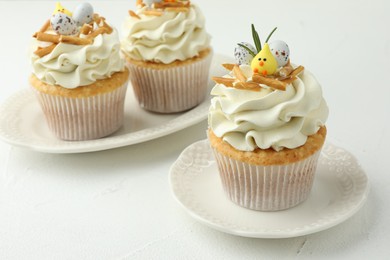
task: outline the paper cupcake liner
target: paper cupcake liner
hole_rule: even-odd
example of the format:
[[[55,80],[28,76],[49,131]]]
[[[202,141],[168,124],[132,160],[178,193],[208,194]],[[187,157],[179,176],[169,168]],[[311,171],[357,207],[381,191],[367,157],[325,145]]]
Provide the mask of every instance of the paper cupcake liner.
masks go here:
[[[141,107],[150,111],[162,113],[172,113],[185,111],[196,106],[204,100],[208,91],[209,70],[212,57],[212,51],[207,56],[198,61],[174,67],[162,68],[158,69],[139,66],[130,62],[126,62],[130,71],[131,82],[134,90],[135,95]]]
[[[124,102],[128,83],[125,84],[111,92],[101,94],[89,97],[79,98],[74,98],[50,95],[37,91],[34,87],[33,89],[37,96],[49,127],[54,134],[60,139],[73,141],[95,139],[106,136],[116,131],[122,126],[124,118]]]
[[[217,163],[223,187],[226,194],[233,202],[243,207],[255,210],[264,211],[276,211],[291,208],[306,200],[310,193],[312,187],[320,151],[301,161],[285,165],[275,165],[265,166],[253,165],[236,160],[222,154],[213,147],[213,150]]]

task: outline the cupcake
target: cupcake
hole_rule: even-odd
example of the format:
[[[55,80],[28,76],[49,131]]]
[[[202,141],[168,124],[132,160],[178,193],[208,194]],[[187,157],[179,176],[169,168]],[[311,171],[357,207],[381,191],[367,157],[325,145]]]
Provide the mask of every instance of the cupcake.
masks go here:
[[[208,136],[218,167],[224,191],[233,202],[243,207],[255,210],[266,211],[276,211],[291,208],[306,200],[310,194],[321,149],[324,143],[326,135],[325,121],[328,115],[328,109],[322,94],[321,86],[310,72],[302,66],[298,66],[290,64],[290,51],[287,44],[282,41],[275,41],[267,44],[272,32],[262,48],[260,40],[255,40],[256,48],[248,43],[240,43],[235,50],[236,64],[223,64],[229,71],[225,76],[213,78],[216,83],[211,92],[212,97],[208,120],[209,124]],[[254,38],[258,38],[256,29],[252,26]]]
[[[124,103],[129,73],[120,54],[120,44],[117,31],[108,24],[105,19],[94,12],[92,6],[87,3],[82,3],[76,7],[73,14],[58,3],[52,16],[34,36],[31,58],[32,72],[30,79],[30,84],[38,99],[49,127],[56,136],[63,140],[84,140],[100,138],[111,134],[116,131],[122,126],[124,118]]]
[[[162,113],[170,113],[181,112],[195,107],[204,100],[208,91],[208,86],[209,69],[212,57],[212,51],[210,47],[210,38],[205,29],[205,20],[199,8],[189,1],[167,1],[139,1],[135,12],[130,10],[129,15],[125,20],[122,29],[123,33],[122,50],[125,56],[130,73],[130,78],[136,98],[142,108],[150,111]]]

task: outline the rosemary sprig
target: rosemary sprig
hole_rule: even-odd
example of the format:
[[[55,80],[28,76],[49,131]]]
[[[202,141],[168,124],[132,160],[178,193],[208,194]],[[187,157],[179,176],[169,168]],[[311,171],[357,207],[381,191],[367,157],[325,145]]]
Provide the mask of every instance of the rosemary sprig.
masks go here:
[[[276,31],[277,27],[275,27],[268,36],[265,42],[266,44],[268,42],[274,32]]]
[[[260,39],[258,34],[256,30],[254,25],[253,24],[251,25],[252,31],[252,35],[257,52],[260,52],[262,48]]]
[[[238,45],[242,47],[246,50],[247,50],[249,54],[251,54],[254,58],[256,55],[251,49],[246,46],[242,44],[238,43]]]

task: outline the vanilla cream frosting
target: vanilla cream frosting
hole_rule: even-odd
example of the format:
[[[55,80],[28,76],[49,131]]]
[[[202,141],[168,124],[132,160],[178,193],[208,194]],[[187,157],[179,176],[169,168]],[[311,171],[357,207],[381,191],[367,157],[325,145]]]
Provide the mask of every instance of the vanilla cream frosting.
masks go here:
[[[113,73],[124,70],[124,62],[120,55],[120,44],[117,31],[114,29],[112,33],[108,34],[101,34],[94,38],[93,44],[87,45],[76,45],[64,43],[59,43],[52,52],[47,55],[40,57],[31,53],[31,60],[33,72],[37,78],[46,83],[53,85],[59,85],[66,88],[73,89],[82,86],[91,84],[100,79],[104,79],[110,77]],[[39,46],[43,46],[48,43],[40,42],[35,39],[33,45]]]
[[[210,93],[213,95],[209,112],[209,125],[215,135],[221,138],[237,149],[243,151],[252,151],[258,148],[263,149],[273,148],[274,150],[278,151],[284,148],[296,148],[305,144],[307,137],[316,133],[320,127],[324,125],[328,115],[328,107],[322,95],[322,91],[321,87],[312,74],[305,69],[292,84],[288,85],[285,91],[275,90],[265,87],[258,92],[227,87],[222,84],[216,84]],[[249,80],[252,76],[252,72],[249,66],[245,65],[239,66]],[[233,72],[224,77],[234,77]]]
[[[122,29],[123,36],[122,47],[123,52],[130,58],[136,60],[149,61],[168,64],[177,60],[181,61],[195,57],[203,50],[209,47],[210,42],[210,38],[205,29],[205,18],[197,6],[192,4],[187,12],[183,12],[163,11],[162,16],[145,15],[141,13],[148,7],[139,8],[137,12],[141,19],[129,16],[125,19]]]

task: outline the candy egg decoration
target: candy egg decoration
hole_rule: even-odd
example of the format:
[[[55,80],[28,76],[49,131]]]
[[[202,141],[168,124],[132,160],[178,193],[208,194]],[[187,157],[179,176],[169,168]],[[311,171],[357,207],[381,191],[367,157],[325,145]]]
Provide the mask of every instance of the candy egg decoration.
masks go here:
[[[53,13],[53,15],[57,14],[58,13],[63,13],[70,17],[72,17],[72,13],[61,5],[58,1],[56,4],[56,5],[55,9]]]
[[[78,33],[78,28],[76,22],[69,16],[64,13],[60,12],[58,12],[52,16],[50,20],[51,25],[53,29],[57,34],[62,35],[74,35]]]
[[[234,50],[234,56],[237,64],[240,65],[244,64],[246,65],[250,65],[253,58],[256,54],[256,50],[254,46],[249,43],[245,42],[241,42],[239,43],[238,43]]]
[[[251,63],[251,67],[254,73],[258,73],[263,75],[264,76],[271,75],[275,73],[277,71],[278,67],[278,63],[277,61],[271,52],[268,43],[266,43],[260,52],[253,58]]]
[[[277,61],[279,67],[283,67],[284,66],[288,63],[290,55],[290,51],[288,45],[283,41],[279,40],[275,40],[269,44],[269,49],[270,47],[271,52]]]
[[[82,26],[87,23],[89,23],[93,20],[93,16],[94,12],[93,7],[90,3],[82,3],[77,6],[76,7],[73,13],[72,19],[76,22],[77,26]]]
[[[265,44],[263,48],[262,47],[260,39],[258,34],[253,24],[252,25],[252,35],[257,52],[258,52],[252,60],[250,66],[251,64],[252,71],[255,73],[261,74],[264,76],[272,75],[277,71],[278,67],[278,63],[277,61],[271,52],[269,47],[268,42],[274,32],[276,31],[277,27],[274,28],[268,36],[265,42]]]
[[[213,79],[216,83],[241,89],[253,91],[263,88],[269,89],[270,88],[276,91],[286,91],[287,87],[292,84],[304,70],[304,66],[292,66],[290,63],[290,51],[287,44],[282,41],[275,41],[270,44],[268,42],[272,35],[277,30],[276,26],[268,36],[263,47],[258,34],[253,24],[252,25],[252,35],[254,43],[256,49],[250,47],[251,45],[244,42],[238,43],[239,49],[237,46],[234,53],[237,63],[235,64],[223,64],[223,67],[231,71],[235,76],[235,78],[213,77]],[[254,57],[250,62],[250,66],[238,66],[250,59],[250,55]],[[254,73],[250,75],[252,71]]]

